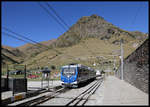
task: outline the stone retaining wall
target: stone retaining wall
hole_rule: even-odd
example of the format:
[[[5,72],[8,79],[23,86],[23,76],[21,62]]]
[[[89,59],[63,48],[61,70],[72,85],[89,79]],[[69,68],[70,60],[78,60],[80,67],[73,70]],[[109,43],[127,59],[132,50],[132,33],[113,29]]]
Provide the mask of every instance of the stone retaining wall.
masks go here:
[[[149,76],[149,45],[148,47],[149,43],[149,40],[148,39],[139,47],[130,55],[125,59],[124,60],[124,75],[123,73],[124,77],[123,76],[124,80],[141,90],[145,92],[146,93],[148,93]],[[118,74],[117,76],[120,78],[121,74],[120,69],[119,67]]]

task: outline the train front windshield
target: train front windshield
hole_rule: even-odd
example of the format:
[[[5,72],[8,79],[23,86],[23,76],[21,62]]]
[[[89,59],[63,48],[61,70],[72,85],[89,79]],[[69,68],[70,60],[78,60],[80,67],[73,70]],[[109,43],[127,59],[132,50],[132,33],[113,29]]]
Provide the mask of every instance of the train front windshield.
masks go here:
[[[75,68],[64,68],[62,72],[62,75],[67,76],[75,75],[76,72],[74,71],[76,71]]]

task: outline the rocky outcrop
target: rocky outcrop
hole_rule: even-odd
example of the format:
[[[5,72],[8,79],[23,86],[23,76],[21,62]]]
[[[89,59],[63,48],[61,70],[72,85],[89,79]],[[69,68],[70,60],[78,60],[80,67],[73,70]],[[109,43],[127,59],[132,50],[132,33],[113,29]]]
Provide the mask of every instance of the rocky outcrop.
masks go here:
[[[59,37],[53,45],[57,47],[65,47],[73,45],[79,43],[81,39],[90,38],[97,38],[103,40],[108,40],[113,37],[115,36],[119,36],[123,35],[123,37],[130,37],[134,39],[136,39],[136,35],[139,34],[140,34],[139,36],[141,39],[142,41],[145,37],[146,38],[145,34],[140,32],[129,32],[121,29],[108,22],[102,17],[94,14],[94,15],[89,16],[85,16],[79,19],[76,24],[73,25],[69,30]],[[119,43],[115,43],[113,44],[117,44]],[[126,43],[128,42],[126,41],[125,41]]]

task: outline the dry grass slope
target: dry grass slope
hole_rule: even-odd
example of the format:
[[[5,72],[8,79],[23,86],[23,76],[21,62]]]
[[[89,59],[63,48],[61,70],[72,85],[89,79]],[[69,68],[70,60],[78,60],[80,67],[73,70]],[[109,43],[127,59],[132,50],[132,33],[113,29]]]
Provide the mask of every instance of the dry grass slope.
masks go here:
[[[29,68],[36,68],[38,65],[39,67],[55,65],[59,70],[60,66],[71,63],[80,63],[89,66],[94,67],[92,66],[94,62],[98,62],[101,63],[111,61],[113,60],[113,56],[110,55],[113,55],[114,51],[120,50],[120,45],[116,45],[111,43],[111,40],[107,41],[102,40],[95,38],[89,38],[85,40],[82,40],[80,43],[69,47],[57,48],[56,49],[62,52],[62,54],[58,54],[53,50],[48,50],[43,52],[39,54],[33,58],[24,62],[24,64],[27,64]],[[139,41],[139,40],[129,38],[128,43],[126,43],[123,45],[124,49],[124,58],[125,58],[134,51],[137,47],[133,47],[133,43],[137,43],[140,44]],[[119,56],[116,57],[117,61],[118,66],[119,64]],[[98,58],[99,56],[99,60]],[[112,39],[113,41],[113,38]]]

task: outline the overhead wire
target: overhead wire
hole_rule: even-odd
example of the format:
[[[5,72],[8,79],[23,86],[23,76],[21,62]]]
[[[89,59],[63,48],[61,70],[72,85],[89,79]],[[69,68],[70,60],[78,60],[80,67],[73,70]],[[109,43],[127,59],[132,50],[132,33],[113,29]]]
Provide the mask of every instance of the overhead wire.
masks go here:
[[[69,28],[68,24],[64,21],[56,11],[50,4],[46,2],[46,3],[50,10],[51,9],[55,15],[59,18],[59,21],[60,19],[62,23],[69,29]],[[96,53],[94,52],[85,44],[84,46],[82,45],[80,46],[85,47],[86,47],[87,51],[91,53],[93,53],[91,54],[96,56]],[[74,30],[73,32],[76,34],[77,34]],[[99,61],[100,61],[99,57],[98,60]],[[94,60],[94,62],[95,62],[95,61]]]
[[[47,12],[47,14],[51,16],[59,25],[63,27],[63,29],[67,30],[65,26],[60,23],[59,20],[52,15],[47,8],[46,8],[41,4],[38,2],[38,3],[41,8]]]
[[[2,27],[2,29],[6,29],[5,30],[14,34],[18,36],[19,37],[21,37],[32,42],[37,44],[38,45],[42,48],[40,43],[37,42],[26,37],[15,32],[5,27]],[[15,37],[15,38],[17,37],[13,36],[11,37]],[[22,40],[24,39],[19,39]],[[7,35],[8,35],[8,34],[7,33]]]
[[[40,7],[44,9],[46,12],[48,14],[60,25],[62,26],[64,30],[69,30],[65,28],[68,28],[61,23],[59,21],[54,15],[49,12],[49,10],[39,3],[38,3]],[[75,58],[74,56],[70,55],[67,54],[67,56],[71,57],[73,60],[73,56]],[[49,4],[45,4],[49,7],[50,9],[50,5]],[[60,17],[59,18],[60,20]]]
[[[50,4],[46,2],[46,3],[50,10],[51,9],[52,10],[54,14],[58,17],[61,22],[69,29],[68,23],[67,25],[66,23],[60,16],[56,11]],[[134,18],[132,22],[131,21],[131,25],[133,25],[137,17],[139,10],[140,12],[141,6],[138,7],[140,8],[138,8]],[[89,51],[93,54],[95,54],[93,51],[89,50],[89,49],[85,44],[85,46],[88,50]],[[76,33],[75,31],[74,33]]]
[[[64,25],[68,27],[66,28],[69,28],[68,24],[62,19],[52,6],[46,2],[47,6],[52,10],[59,19],[60,21],[61,19],[61,23],[62,21]]]
[[[3,32],[2,32],[4,35],[18,40],[22,41],[26,43],[28,43],[37,47],[37,45],[35,44],[33,44],[27,41],[17,37],[7,33]],[[2,49],[3,49],[3,48],[2,47]]]
[[[68,24],[64,21],[56,11],[50,4],[46,2],[46,3],[50,10],[51,9],[52,10],[54,14],[58,17],[61,22],[69,29],[69,28]],[[96,54],[92,51],[85,45],[85,46],[88,50],[90,53],[94,54]],[[74,30],[73,32],[76,34],[77,34]]]
[[[1,27],[7,31],[12,33],[19,37],[21,37],[34,43],[36,44],[34,45],[38,45],[40,48],[44,48],[43,47],[47,49],[53,49],[49,47],[43,44],[39,43],[34,40],[30,39],[29,38],[15,32],[11,30],[6,27]],[[59,54],[60,54],[62,53],[55,49],[52,50],[54,50]],[[8,37],[8,34],[7,35]],[[10,36],[10,35],[9,34],[9,36]],[[13,35],[13,37],[14,37],[14,36]],[[15,38],[16,38],[16,37],[15,36]]]
[[[19,38],[10,34],[3,32],[2,31],[3,34],[9,37],[22,41],[26,43],[27,43],[37,46],[37,45],[31,43],[25,40]]]
[[[141,3],[137,10],[133,19],[131,23],[131,28],[133,24],[134,24],[139,12],[142,6],[141,7]]]

